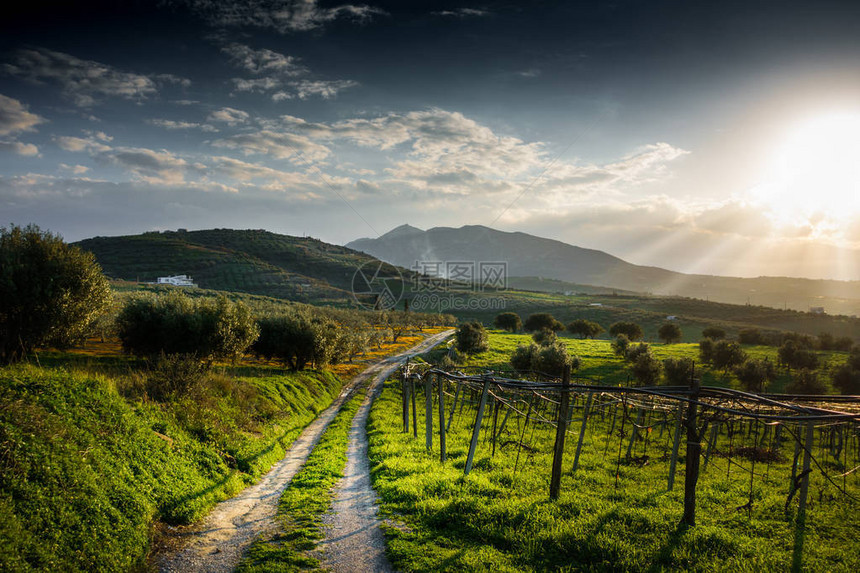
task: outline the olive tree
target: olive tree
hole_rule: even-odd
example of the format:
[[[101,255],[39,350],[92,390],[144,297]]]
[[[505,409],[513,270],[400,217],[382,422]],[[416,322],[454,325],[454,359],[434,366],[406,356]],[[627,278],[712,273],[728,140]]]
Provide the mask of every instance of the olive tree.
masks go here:
[[[18,361],[37,345],[50,344],[63,347],[76,343],[85,337],[90,327],[106,309],[111,299],[110,287],[92,254],[65,243],[59,236],[30,225],[26,227],[13,226],[9,229],[0,226],[0,360],[6,364]]]

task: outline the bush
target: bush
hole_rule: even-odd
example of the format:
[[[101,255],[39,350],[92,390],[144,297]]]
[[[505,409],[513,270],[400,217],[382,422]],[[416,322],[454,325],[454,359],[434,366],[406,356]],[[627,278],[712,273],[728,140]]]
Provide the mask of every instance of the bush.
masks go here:
[[[833,375],[833,386],[845,395],[860,395],[860,370],[854,369],[849,364],[844,364],[837,368]]]
[[[638,344],[629,346],[624,356],[625,360],[631,362],[635,362],[640,355],[646,354],[651,352],[650,346],[646,343],[640,343]]]
[[[739,331],[738,336],[738,342],[742,344],[757,345],[765,344],[765,339],[761,332],[755,328],[747,328]]]
[[[705,338],[699,341],[699,355],[702,362],[709,363],[713,360],[714,340],[710,338]]]
[[[141,356],[153,358],[161,354],[187,354],[210,360],[214,358],[238,358],[257,338],[259,330],[247,307],[241,303],[233,303],[224,297],[213,300],[194,300],[181,293],[175,292],[155,297],[143,297],[130,300],[118,315],[117,322],[118,333],[125,351]]]
[[[664,376],[667,384],[675,386],[687,386],[690,382],[695,364],[693,360],[689,358],[668,358],[663,361],[663,366]]]
[[[260,336],[252,347],[255,353],[268,359],[276,359],[295,371],[304,370],[310,363],[322,368],[338,358],[340,336],[337,326],[334,322],[317,318],[311,319],[303,315],[279,315],[259,319]]]
[[[209,371],[209,367],[193,355],[182,355],[178,354],[168,355],[162,354],[146,379],[146,392],[154,401],[165,402],[174,398],[192,394],[202,385]]]
[[[662,325],[658,331],[658,337],[667,344],[676,343],[681,340],[682,334],[680,327],[677,324],[669,322]]]
[[[807,369],[801,369],[796,374],[792,382],[786,388],[786,392],[794,394],[822,395],[829,393],[829,388],[826,382],[820,378],[817,372]]]
[[[714,368],[723,370],[725,373],[732,367],[742,364],[747,358],[746,354],[741,348],[739,344],[732,341],[722,340],[717,342],[713,345],[712,364]]]
[[[558,336],[554,331],[547,328],[543,328],[533,334],[532,337],[535,342],[541,346],[544,346],[554,344],[558,340]]]
[[[499,329],[513,333],[522,329],[522,322],[518,314],[511,312],[504,312],[506,313],[501,313],[494,318],[494,326]]]
[[[819,367],[819,357],[812,351],[804,347],[793,339],[787,339],[778,350],[778,356],[781,363],[789,369],[804,369],[813,370]]]
[[[459,351],[469,354],[479,353],[486,351],[489,347],[487,332],[484,327],[480,322],[475,321],[467,323],[461,324],[457,329],[455,336],[456,338],[456,346]]]
[[[528,316],[524,325],[525,330],[532,332],[545,328],[555,331],[559,331],[564,329],[564,325],[548,313],[535,313]]]
[[[767,359],[760,360],[754,359],[750,359],[735,368],[735,373],[739,380],[743,389],[749,392],[763,392],[767,387],[776,377],[776,370],[773,364]]]
[[[9,229],[0,226],[0,328],[0,362],[7,364],[18,361],[36,346],[45,344],[66,347],[83,339],[92,323],[104,312],[111,299],[110,287],[93,255],[65,243],[59,236],[44,232],[34,225],[23,228],[14,225]]]
[[[611,344],[614,353],[619,356],[624,357],[626,356],[629,347],[631,343],[629,338],[624,334],[618,334],[615,339]]]
[[[556,377],[562,376],[565,366],[569,365],[572,372],[580,367],[581,361],[577,356],[569,356],[565,345],[559,342],[552,344],[541,346],[535,356],[532,369]]]
[[[661,374],[662,367],[660,362],[648,348],[647,351],[638,354],[632,366],[631,370],[638,386],[652,386],[658,384]]]
[[[721,328],[712,326],[707,328],[703,329],[702,333],[702,337],[707,338],[714,340],[720,340],[726,338],[726,332]]]
[[[638,324],[631,322],[616,322],[610,326],[609,333],[613,336],[617,337],[620,333],[626,335],[629,340],[634,341],[641,339],[643,336],[643,332],[641,328]]]
[[[510,359],[510,363],[513,368],[521,372],[525,372],[532,369],[532,365],[538,352],[538,346],[533,343],[526,345],[519,345],[512,354]]]
[[[572,334],[579,336],[580,339],[593,338],[601,334],[604,330],[598,323],[584,319],[577,319],[567,325],[567,330]]]

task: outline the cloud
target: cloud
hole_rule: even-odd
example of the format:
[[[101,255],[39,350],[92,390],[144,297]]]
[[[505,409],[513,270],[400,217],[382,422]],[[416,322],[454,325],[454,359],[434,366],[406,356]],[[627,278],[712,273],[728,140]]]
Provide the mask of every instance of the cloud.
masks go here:
[[[0,141],[0,152],[11,152],[25,156],[36,156],[39,154],[39,150],[36,145],[14,141]]]
[[[93,136],[83,138],[72,136],[54,136],[53,141],[62,149],[66,151],[77,152],[101,152],[111,150],[110,146],[106,145]]]
[[[166,150],[157,151],[144,148],[119,147],[109,151],[100,153],[95,156],[97,160],[106,161],[134,174],[140,180],[152,183],[173,184],[185,182],[185,174],[190,170],[201,171],[206,167],[198,164],[190,164],[184,159]]]
[[[15,99],[0,94],[0,136],[27,131],[33,131],[34,126],[45,122],[46,119],[36,114],[29,112],[27,106]]]
[[[18,50],[10,61],[2,65],[2,70],[6,73],[34,83],[54,83],[59,85],[62,93],[80,107],[89,107],[95,105],[102,97],[115,97],[134,100],[142,100],[156,94],[160,86],[167,83],[179,84],[186,86],[190,84],[189,80],[168,74],[154,75],[145,75],[120,71],[108,65],[88,60],[83,60],[71,55],[42,48]]]
[[[73,165],[73,166],[63,163],[58,166],[62,169],[70,172],[76,175],[81,175],[90,171],[90,168],[82,165]]]
[[[222,52],[227,54],[233,64],[254,75],[271,74],[290,77],[306,74],[308,69],[299,64],[299,59],[294,57],[281,54],[268,49],[262,49],[256,50],[246,45],[236,43],[232,43],[222,48]]]
[[[186,5],[211,25],[226,27],[254,27],[272,29],[281,33],[296,32],[313,30],[338,19],[346,19],[358,22],[366,22],[375,15],[384,14],[380,9],[364,5],[345,4],[324,8],[318,6],[317,0],[250,0],[240,3],[229,0],[173,0],[178,4]]]
[[[331,152],[328,148],[312,141],[306,137],[299,135],[287,133],[280,133],[268,130],[263,130],[253,133],[240,134],[214,141],[213,146],[222,148],[235,149],[240,151],[246,155],[255,154],[266,154],[280,159],[289,158],[295,161],[302,160],[319,161],[326,158]]]
[[[490,14],[490,12],[484,9],[468,8],[461,8],[454,10],[446,10],[433,12],[433,14],[441,16],[461,18],[474,17],[482,17]]]
[[[147,123],[170,130],[184,130],[199,129],[208,132],[216,132],[218,131],[216,127],[210,125],[183,121],[178,121],[162,119],[148,119]]]
[[[236,91],[245,92],[261,92],[270,91],[278,88],[283,85],[281,81],[275,78],[267,77],[263,78],[248,79],[238,78],[234,78],[231,80],[235,87]]]
[[[303,80],[289,84],[295,89],[296,97],[303,100],[315,96],[319,96],[325,99],[330,99],[334,97],[341,91],[359,85],[358,83],[352,80]]]
[[[225,107],[212,113],[211,113],[207,119],[209,121],[213,121],[225,123],[232,126],[247,122],[250,116],[247,112],[229,107]]]

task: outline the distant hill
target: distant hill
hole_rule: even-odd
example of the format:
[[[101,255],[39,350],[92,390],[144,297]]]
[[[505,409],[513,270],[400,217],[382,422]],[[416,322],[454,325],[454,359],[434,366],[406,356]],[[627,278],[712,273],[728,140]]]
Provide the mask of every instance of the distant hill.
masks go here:
[[[139,235],[90,238],[75,244],[93,253],[109,277],[135,281],[153,281],[160,276],[188,274],[203,288],[243,292],[308,302],[342,302],[349,298],[352,278],[357,268],[374,258],[345,247],[330,244],[311,238],[287,236],[260,230],[215,230],[150,232]]]
[[[621,289],[635,292],[685,296],[728,303],[760,305],[806,311],[811,307],[823,307],[828,314],[860,315],[860,281],[840,281],[777,277],[742,278],[684,274],[656,267],[635,265],[599,250],[581,248],[558,241],[518,232],[503,232],[482,226],[438,227],[425,231],[408,225],[402,225],[376,239],[361,239],[348,243],[347,247],[372,255],[390,263],[410,268],[418,261],[507,261],[509,277],[537,277],[570,283],[578,284]],[[557,291],[561,285],[548,281],[543,289],[539,281],[528,280],[531,289]]]

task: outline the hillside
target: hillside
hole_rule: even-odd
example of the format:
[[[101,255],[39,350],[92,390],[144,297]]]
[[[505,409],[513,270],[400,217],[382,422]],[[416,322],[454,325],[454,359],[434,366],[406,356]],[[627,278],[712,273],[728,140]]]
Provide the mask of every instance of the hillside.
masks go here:
[[[410,267],[418,261],[507,261],[509,277],[540,277],[574,284],[589,285],[647,293],[684,296],[735,304],[752,304],[805,311],[812,307],[823,306],[829,314],[860,315],[860,281],[840,281],[779,277],[743,278],[685,274],[655,267],[634,265],[602,251],[577,247],[572,245],[519,232],[503,232],[481,226],[465,226],[460,228],[438,227],[425,231],[405,224],[376,239],[361,239],[348,243],[347,247],[372,255],[393,264]],[[532,280],[529,287],[556,293],[560,285],[550,282],[543,288]]]
[[[287,236],[260,230],[215,229],[202,231],[150,232],[139,235],[112,237],[97,237],[81,241],[75,244],[94,254],[108,276],[118,279],[137,281],[153,281],[160,276],[187,274],[202,288],[250,293],[306,302],[343,302],[350,297],[351,280],[358,267],[373,258],[344,247],[330,244],[311,238]]]

